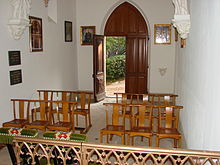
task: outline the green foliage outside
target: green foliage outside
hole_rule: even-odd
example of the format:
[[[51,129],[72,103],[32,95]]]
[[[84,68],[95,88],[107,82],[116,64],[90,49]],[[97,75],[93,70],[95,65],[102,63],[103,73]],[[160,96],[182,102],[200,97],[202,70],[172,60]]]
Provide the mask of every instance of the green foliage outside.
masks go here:
[[[125,76],[125,55],[118,55],[116,56],[112,56],[114,57],[107,58],[106,63],[106,76],[107,82],[113,82],[124,78]]]
[[[107,83],[109,83],[124,79],[125,75],[125,62],[126,44],[126,37],[107,37],[106,42],[107,59],[106,60],[106,75]]]
[[[125,54],[126,50],[126,37],[107,37],[106,39],[106,43],[107,57],[112,57],[112,56]]]

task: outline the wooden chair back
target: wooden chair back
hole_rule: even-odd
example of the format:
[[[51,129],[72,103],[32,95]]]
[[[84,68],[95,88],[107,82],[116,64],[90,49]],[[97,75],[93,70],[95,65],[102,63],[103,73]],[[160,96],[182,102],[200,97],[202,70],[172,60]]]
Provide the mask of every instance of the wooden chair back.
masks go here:
[[[50,110],[54,112],[52,113],[50,113],[50,120],[52,120],[53,116],[51,115],[56,115],[56,116],[55,120],[57,121],[68,122],[72,122],[73,120],[73,115],[75,107],[77,103],[78,102],[68,101],[51,101],[49,102],[53,104],[53,108]]]
[[[149,98],[148,94],[144,94],[128,93],[114,93],[116,96],[116,103],[127,104],[149,104]]]
[[[29,107],[30,105],[28,101],[26,100],[15,99],[11,99],[13,106],[13,111],[14,119],[28,119],[29,117]]]
[[[155,105],[176,105],[176,98],[179,96],[174,94],[158,93],[149,93],[149,97],[151,98],[151,103]]]
[[[152,115],[154,106],[152,105],[145,105],[141,104],[139,105],[130,105],[132,108],[132,128],[135,127],[147,127],[152,128]],[[148,114],[147,116],[145,115]]]
[[[52,103],[51,105],[50,101],[46,100],[28,100],[32,109],[33,113],[34,112],[33,114],[35,115],[33,119],[33,121],[39,120],[44,121],[48,121],[46,109],[47,111],[49,107],[50,110],[52,107]],[[39,116],[38,114],[37,112],[39,112]]]
[[[102,104],[106,106],[105,111],[106,109],[106,128],[109,125],[117,126],[122,125],[124,126],[125,124],[125,110],[127,106],[127,105],[115,103],[103,103],[105,104]],[[123,116],[121,116],[121,111],[122,113]],[[111,123],[110,121],[111,119]]]
[[[161,128],[174,128],[178,129],[179,119],[179,115],[180,109],[184,108],[182,106],[178,106],[168,105],[166,106],[159,106],[159,112],[158,125],[158,129]]]

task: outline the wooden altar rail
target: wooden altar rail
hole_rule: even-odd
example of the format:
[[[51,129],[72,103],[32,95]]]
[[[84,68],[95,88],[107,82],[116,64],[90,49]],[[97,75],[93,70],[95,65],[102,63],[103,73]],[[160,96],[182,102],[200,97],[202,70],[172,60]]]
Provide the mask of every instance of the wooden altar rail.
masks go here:
[[[170,149],[148,148],[140,147],[120,146],[97,144],[84,143],[80,143],[68,141],[48,140],[31,138],[19,137],[15,137],[14,140],[16,156],[17,160],[17,164],[21,164],[21,157],[28,156],[31,160],[30,164],[35,164],[35,160],[45,159],[46,164],[50,165],[51,158],[58,160],[58,164],[63,164],[65,165],[71,163],[75,165],[80,164],[80,165],[97,164],[124,164],[132,164],[145,165],[143,164],[152,165],[150,164],[159,165],[169,164],[178,165],[220,165],[220,152],[190,150]]]

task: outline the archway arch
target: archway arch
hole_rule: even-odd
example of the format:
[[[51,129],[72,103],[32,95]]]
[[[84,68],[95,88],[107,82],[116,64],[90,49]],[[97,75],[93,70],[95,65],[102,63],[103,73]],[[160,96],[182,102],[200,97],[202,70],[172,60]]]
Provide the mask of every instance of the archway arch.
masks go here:
[[[148,83],[148,27],[146,23],[144,18],[137,8],[128,2],[124,2],[114,9],[114,10],[109,17],[106,23],[104,33],[105,36],[126,36],[126,61],[125,88],[125,92],[140,93],[144,93],[148,92],[147,81]]]

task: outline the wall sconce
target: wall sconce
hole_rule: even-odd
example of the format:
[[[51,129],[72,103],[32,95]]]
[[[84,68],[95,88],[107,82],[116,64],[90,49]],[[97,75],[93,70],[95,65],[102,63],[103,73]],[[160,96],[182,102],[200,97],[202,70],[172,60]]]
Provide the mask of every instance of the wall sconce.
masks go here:
[[[44,0],[45,4],[45,7],[48,7],[48,4],[49,0]]]
[[[167,68],[165,67],[163,68],[158,68],[159,72],[161,76],[164,76],[167,70]]]

